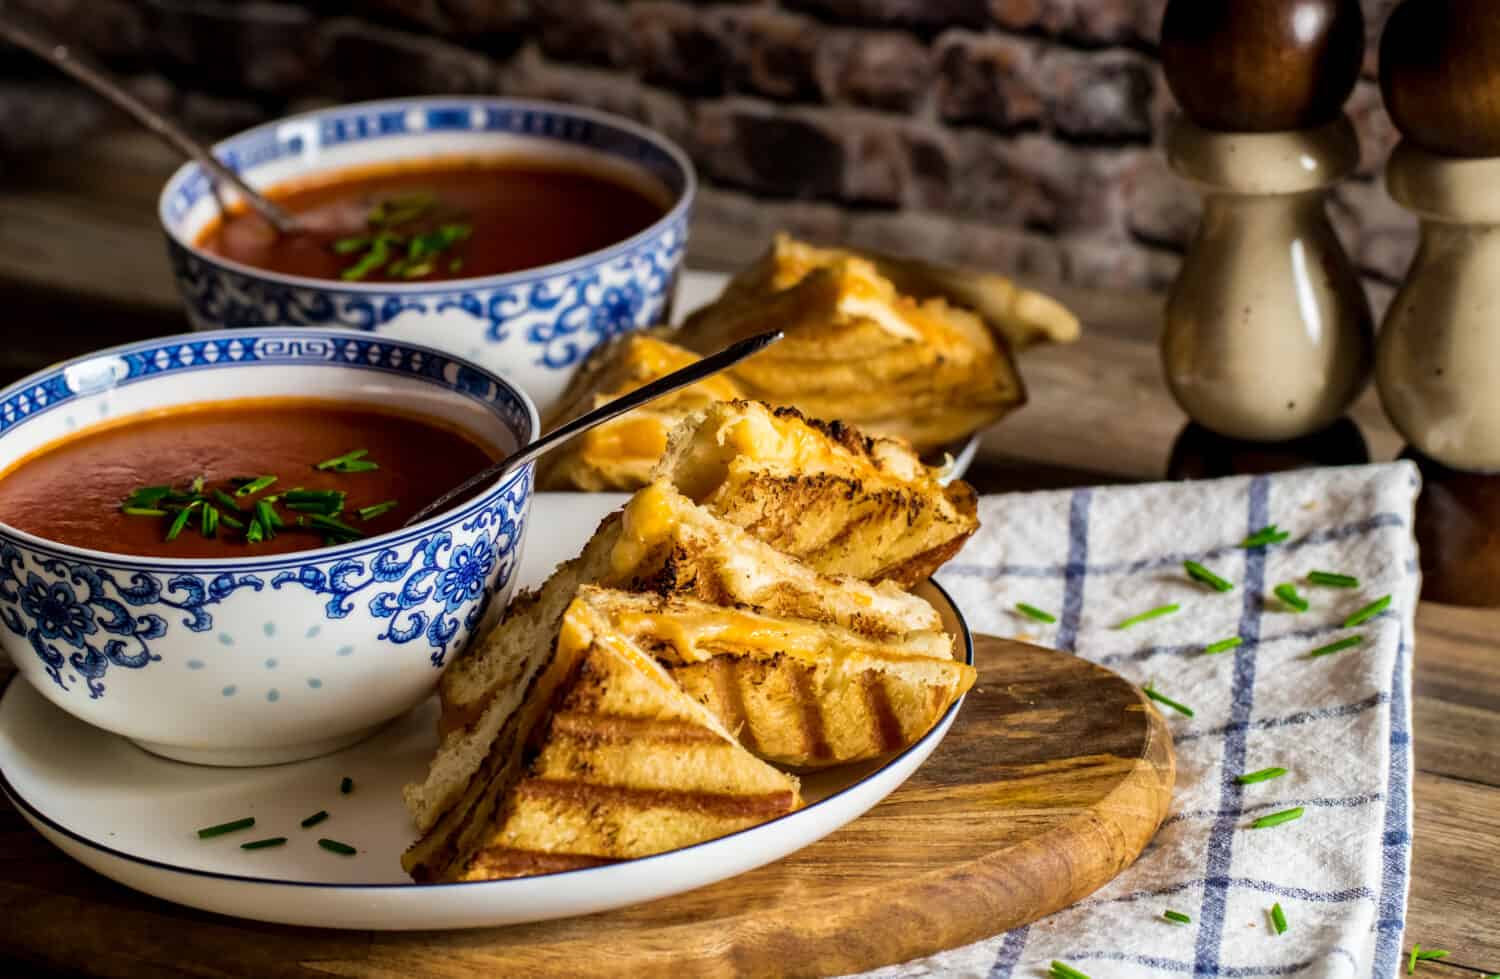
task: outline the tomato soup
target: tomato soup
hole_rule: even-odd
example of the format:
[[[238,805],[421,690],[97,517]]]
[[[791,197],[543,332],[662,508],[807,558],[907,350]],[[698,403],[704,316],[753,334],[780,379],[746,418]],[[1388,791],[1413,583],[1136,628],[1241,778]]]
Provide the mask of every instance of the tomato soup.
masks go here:
[[[37,451],[0,474],[0,520],[38,537],[72,546],[133,555],[187,558],[238,558],[290,552],[348,542],[398,529],[410,516],[495,460],[495,455],[465,434],[433,421],[349,403],[295,398],[269,398],[196,405],[128,418],[81,432]]]
[[[594,172],[512,160],[454,159],[359,170],[269,190],[269,196],[299,218],[306,230],[279,236],[261,216],[245,210],[208,227],[195,242],[199,248],[238,262],[277,273],[321,279],[370,282],[430,281],[509,273],[578,257],[624,240],[648,228],[666,212],[666,206],[641,191]]]

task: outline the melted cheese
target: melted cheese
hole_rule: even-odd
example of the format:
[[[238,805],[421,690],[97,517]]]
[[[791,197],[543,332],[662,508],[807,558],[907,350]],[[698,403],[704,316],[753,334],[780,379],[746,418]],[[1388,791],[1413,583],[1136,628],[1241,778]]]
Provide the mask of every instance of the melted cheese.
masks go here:
[[[617,575],[623,575],[640,566],[655,547],[670,534],[678,522],[675,492],[659,483],[641,489],[626,505],[622,513],[621,534],[611,553],[611,569]]]

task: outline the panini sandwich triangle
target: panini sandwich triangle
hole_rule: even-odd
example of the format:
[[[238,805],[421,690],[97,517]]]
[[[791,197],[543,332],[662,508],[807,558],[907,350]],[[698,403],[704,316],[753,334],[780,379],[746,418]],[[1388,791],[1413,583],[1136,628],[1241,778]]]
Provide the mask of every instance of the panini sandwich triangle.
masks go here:
[[[958,552],[979,525],[975,492],[960,480],[943,487],[937,470],[923,464],[905,444],[891,439],[865,436],[844,424],[810,421],[792,408],[771,408],[759,402],[737,401],[716,403],[679,425],[655,474],[687,496],[782,551],[802,559],[818,571],[875,581],[891,580],[907,588],[927,578]]]
[[[636,594],[584,586],[578,596],[606,618],[610,626],[660,661],[683,690],[704,705],[755,755],[779,765],[805,770],[869,759],[903,749],[925,735],[976,679],[973,668],[952,658],[952,638],[944,631],[926,631],[876,640],[837,625],[768,615],[744,609],[725,609],[685,597]]]
[[[802,804],[796,779],[759,760],[740,746],[709,710],[684,692],[655,660],[618,630],[581,595],[565,611],[555,650],[523,712],[525,728],[507,768],[496,781],[493,817],[477,826],[472,851],[438,871],[439,880],[488,880],[581,868],[651,855],[722,836],[791,812]]]
[[[748,606],[768,614],[831,623],[873,638],[890,638],[942,628],[933,607],[889,582],[877,584],[821,574],[698,506],[666,484],[656,483],[638,492],[621,511],[606,517],[579,557],[560,566],[540,590],[517,597],[504,623],[458,657],[445,673],[439,689],[443,708],[440,746],[424,782],[406,787],[406,801],[423,836],[402,860],[418,879],[435,879],[473,851],[491,821],[533,720],[527,716],[548,702],[544,667],[552,659],[563,617],[581,585],[594,584],[631,591],[686,596],[720,607]]]

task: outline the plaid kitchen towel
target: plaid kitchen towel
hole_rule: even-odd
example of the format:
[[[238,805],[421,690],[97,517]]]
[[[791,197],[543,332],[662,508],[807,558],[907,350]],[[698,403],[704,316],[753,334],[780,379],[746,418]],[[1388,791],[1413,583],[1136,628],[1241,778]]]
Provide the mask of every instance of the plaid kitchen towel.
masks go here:
[[[964,948],[870,974],[889,978],[918,976],[1041,977],[1059,959],[1094,977],[1392,977],[1400,953],[1411,851],[1410,664],[1419,575],[1411,524],[1419,480],[1414,466],[1399,463],[1218,480],[986,497],[981,504],[982,530],[940,576],[976,632],[1017,637],[1075,652],[1192,708],[1192,718],[1162,707],[1174,735],[1178,761],[1175,802],[1157,837],[1135,865],[1084,902],[1039,922]],[[1198,561],[1235,585],[1220,593],[1184,575],[1187,560]],[[1273,523],[1290,536],[1269,547],[1244,549],[1243,539]],[[1358,588],[1317,587],[1306,580],[1314,569],[1354,576]],[[1340,627],[1349,615],[1387,594],[1390,607],[1356,628]],[[1251,830],[1253,819],[1299,806],[1306,815],[1274,828]],[[1170,603],[1181,611],[1122,630],[1113,627],[1131,616]],[[1353,634],[1364,638],[1362,646],[1311,659],[1308,652]],[[1291,581],[1311,608],[1298,614],[1272,592]],[[1014,612],[1019,601],[1056,613],[1056,625],[1041,625]],[[1242,787],[1237,775],[1282,766],[1287,776]],[[1276,937],[1267,912],[1279,902],[1291,927]],[[1204,655],[1204,646],[1235,636],[1243,643],[1220,655]],[[1163,921],[1165,908],[1191,915],[1191,925]]]

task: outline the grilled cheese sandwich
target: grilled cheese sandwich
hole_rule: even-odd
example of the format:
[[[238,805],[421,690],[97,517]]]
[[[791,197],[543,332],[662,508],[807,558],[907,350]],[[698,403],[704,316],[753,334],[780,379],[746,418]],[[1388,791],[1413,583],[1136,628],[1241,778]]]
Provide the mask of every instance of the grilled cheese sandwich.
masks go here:
[[[976,679],[973,668],[952,658],[952,638],[944,631],[925,631],[876,641],[835,625],[712,606],[689,598],[634,594],[585,586],[578,596],[607,618],[611,626],[665,664],[671,676],[689,694],[707,707],[752,753],[775,764],[805,770],[869,759],[904,749],[925,734]]]
[[[801,558],[817,571],[874,580],[891,580],[907,588],[925,579],[957,552],[978,527],[976,494],[959,480],[947,486],[904,445],[891,439],[865,437],[848,426],[809,421],[794,409],[771,409],[757,402],[719,402],[681,423],[655,475],[658,480],[669,482],[685,495],[785,553]]]
[[[873,433],[904,438],[924,453],[969,436],[1025,402],[1025,391],[1003,336],[995,334],[977,316],[937,294],[921,299],[902,294],[874,263],[852,252],[816,249],[779,235],[766,255],[731,281],[717,301],[693,314],[673,336],[674,342],[702,354],[773,327],[785,330],[785,340],[731,369],[734,379],[753,397],[775,404],[795,406],[811,417],[847,421]]]
[[[497,799],[489,811],[473,814],[468,847],[453,851],[446,863],[421,866],[431,880],[481,880],[532,875],[642,857],[719,837],[792,811],[802,804],[796,780],[746,753],[710,711],[685,693],[653,658],[608,622],[583,596],[568,604],[541,688],[527,704],[537,704],[517,737],[524,758],[501,773],[491,787]]]
[[[542,697],[563,616],[581,584],[597,584],[633,592],[686,596],[727,609],[744,606],[777,615],[831,623],[872,638],[889,638],[942,628],[935,609],[889,582],[877,584],[819,573],[698,506],[666,484],[657,483],[638,492],[621,511],[605,519],[579,557],[560,566],[539,590],[516,598],[502,624],[455,659],[440,681],[441,743],[424,782],[407,786],[404,796],[423,837],[408,855],[408,869],[444,864],[473,846],[465,828],[480,824],[495,805],[497,780],[514,768],[529,712]]]

